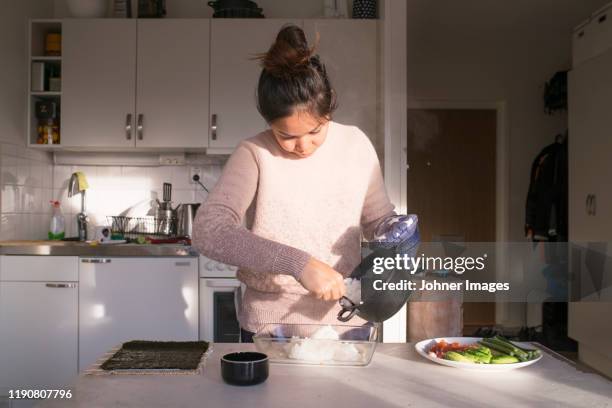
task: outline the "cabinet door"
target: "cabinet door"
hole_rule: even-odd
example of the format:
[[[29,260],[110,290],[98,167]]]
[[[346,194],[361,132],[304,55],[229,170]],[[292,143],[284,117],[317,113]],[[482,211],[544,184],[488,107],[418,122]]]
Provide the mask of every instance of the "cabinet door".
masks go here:
[[[204,148],[208,146],[209,114],[209,20],[184,19],[176,20],[138,20],[137,119],[143,125],[137,124],[137,147]]]
[[[151,258],[105,258],[81,259],[79,266],[79,366],[81,370],[88,368],[98,359],[114,347],[131,340],[190,341],[198,339],[198,258]]]
[[[278,32],[284,24],[291,23],[301,26],[301,21],[294,21],[267,19],[213,19],[211,23],[211,111],[211,127],[216,127],[216,131],[210,131],[209,146],[214,149],[233,149],[241,140],[253,136],[268,127],[256,108],[256,90],[261,68],[258,62],[251,59],[256,55],[267,51],[275,39]]]
[[[305,20],[304,27],[309,43],[314,44],[317,32],[320,37],[317,51],[326,67],[331,82],[337,94],[338,108],[334,115],[334,120],[345,124],[358,126],[373,142],[378,140],[378,121],[380,105],[378,99],[378,25],[376,20],[327,20]]]
[[[612,97],[612,87],[604,85],[612,83],[612,51],[595,58],[591,59],[573,70],[570,74],[569,83],[569,128],[570,132],[569,153],[569,225],[570,239],[575,242],[598,241],[606,242],[612,240],[612,218],[610,214],[612,199],[612,180],[605,175],[612,174],[612,165],[609,157],[612,150],[612,129],[610,122],[612,111],[610,104]],[[595,195],[596,215],[588,215],[586,209],[586,199],[589,194]]]
[[[68,147],[134,147],[136,67],[136,21],[127,19],[68,19],[63,21],[62,29],[63,33],[61,125],[61,145]]]
[[[77,374],[77,354],[78,290],[75,282],[0,282],[0,395],[11,389],[44,389],[65,387]]]

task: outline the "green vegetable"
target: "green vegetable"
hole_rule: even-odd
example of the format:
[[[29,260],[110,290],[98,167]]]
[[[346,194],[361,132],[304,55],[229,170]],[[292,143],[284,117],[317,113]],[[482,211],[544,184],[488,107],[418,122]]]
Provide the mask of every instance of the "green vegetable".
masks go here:
[[[458,362],[464,362],[473,363],[477,362],[477,357],[476,357],[472,355],[458,352],[454,351],[448,351],[444,356],[445,359]]]
[[[506,339],[500,336],[496,336],[488,340],[494,343],[505,347],[513,353],[510,355],[514,355],[522,361],[526,361],[530,359],[529,354],[523,350],[517,347],[512,343]]]
[[[479,349],[474,349],[470,349],[465,351],[463,354],[467,354],[475,357],[476,358],[478,363],[483,363],[487,364],[490,363],[492,356],[489,349],[485,347],[479,347]],[[484,351],[480,349],[485,349],[489,352],[488,353]]]
[[[507,364],[516,363],[520,361],[517,357],[506,355],[501,355],[499,356],[491,357],[490,364]]]

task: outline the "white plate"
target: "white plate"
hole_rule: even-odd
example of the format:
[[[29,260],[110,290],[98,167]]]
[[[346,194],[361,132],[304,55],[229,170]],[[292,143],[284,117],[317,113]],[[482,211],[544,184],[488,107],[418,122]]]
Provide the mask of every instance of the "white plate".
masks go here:
[[[528,366],[537,362],[542,358],[542,354],[535,359],[524,362],[505,364],[483,364],[458,362],[430,356],[428,352],[433,345],[437,342],[444,340],[448,343],[452,343],[456,342],[462,345],[467,345],[476,343],[483,339],[479,337],[448,337],[444,338],[437,338],[429,339],[418,342],[415,346],[416,351],[422,356],[436,363],[452,367],[470,370],[492,372],[507,371]],[[520,348],[531,349],[535,349],[535,347],[528,343],[516,342],[511,342]]]

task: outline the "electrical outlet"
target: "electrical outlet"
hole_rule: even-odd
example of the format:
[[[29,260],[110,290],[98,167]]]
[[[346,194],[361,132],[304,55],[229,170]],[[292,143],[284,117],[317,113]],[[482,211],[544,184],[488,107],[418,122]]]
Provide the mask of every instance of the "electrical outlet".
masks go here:
[[[200,167],[191,167],[190,172],[189,182],[192,184],[196,184],[196,183],[193,179],[194,175],[198,175],[200,177],[200,181],[202,181],[202,168]]]

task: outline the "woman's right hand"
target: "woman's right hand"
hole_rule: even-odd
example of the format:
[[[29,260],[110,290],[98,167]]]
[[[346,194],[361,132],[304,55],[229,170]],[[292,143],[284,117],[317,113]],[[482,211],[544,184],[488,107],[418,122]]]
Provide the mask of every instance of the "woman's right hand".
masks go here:
[[[328,301],[340,299],[345,293],[345,288],[343,276],[327,264],[311,257],[301,274],[300,282],[304,287],[318,298]]]

